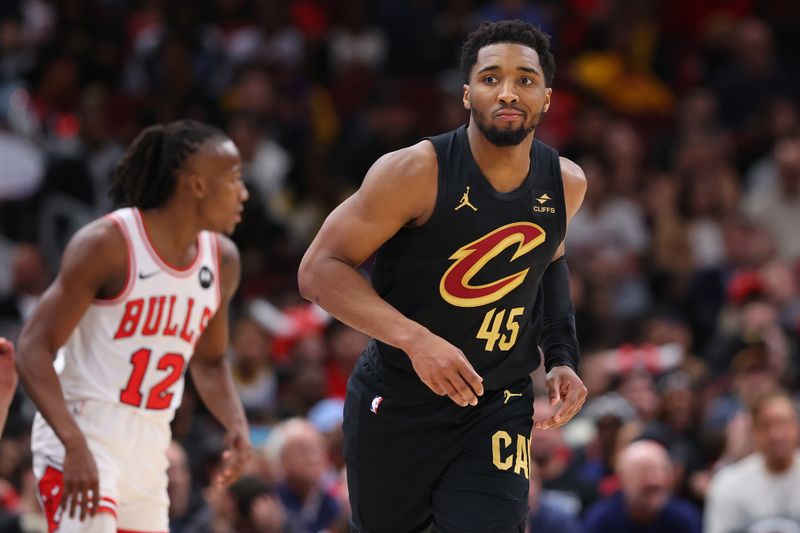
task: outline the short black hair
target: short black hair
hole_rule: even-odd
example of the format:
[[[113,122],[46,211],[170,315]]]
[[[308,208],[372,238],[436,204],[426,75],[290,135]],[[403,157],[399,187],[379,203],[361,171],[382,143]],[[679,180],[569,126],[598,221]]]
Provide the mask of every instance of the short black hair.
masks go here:
[[[477,60],[478,53],[481,48],[496,43],[518,43],[535,50],[538,54],[544,74],[546,86],[551,88],[555,72],[555,61],[550,49],[550,36],[537,27],[518,19],[482,23],[476,30],[469,34],[462,48],[461,59],[461,69],[465,84],[469,82],[470,73]]]
[[[178,175],[188,157],[195,153],[205,141],[215,138],[224,139],[228,138],[222,131],[213,126],[193,120],[180,120],[164,125],[156,125],[150,126],[141,131],[122,156],[114,172],[110,193],[118,205],[148,209],[162,206],[174,193]]]

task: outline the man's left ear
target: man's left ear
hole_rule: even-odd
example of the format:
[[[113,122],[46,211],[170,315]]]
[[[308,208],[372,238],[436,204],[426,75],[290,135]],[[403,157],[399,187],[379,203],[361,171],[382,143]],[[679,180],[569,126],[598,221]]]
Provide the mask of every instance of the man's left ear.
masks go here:
[[[185,173],[183,177],[188,188],[191,194],[194,198],[203,198],[206,194],[207,189],[205,181],[196,173],[190,171]]]
[[[546,113],[549,109],[551,101],[552,92],[552,88],[546,88],[545,99],[545,103],[543,108],[543,112]]]

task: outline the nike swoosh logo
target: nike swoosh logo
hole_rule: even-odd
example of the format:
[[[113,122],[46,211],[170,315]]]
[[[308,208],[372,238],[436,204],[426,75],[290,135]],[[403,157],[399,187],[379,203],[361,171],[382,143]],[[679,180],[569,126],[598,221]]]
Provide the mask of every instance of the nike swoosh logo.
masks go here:
[[[141,272],[139,274],[139,278],[140,280],[144,280],[154,276],[160,273],[162,271],[158,270],[157,271],[151,272],[146,274]]]

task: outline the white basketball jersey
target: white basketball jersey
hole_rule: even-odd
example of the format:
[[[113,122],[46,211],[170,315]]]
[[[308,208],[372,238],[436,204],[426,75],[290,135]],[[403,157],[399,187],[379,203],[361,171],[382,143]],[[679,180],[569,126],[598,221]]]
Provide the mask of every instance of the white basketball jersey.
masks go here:
[[[124,290],[112,299],[94,300],[65,345],[58,351],[57,368],[66,401],[90,399],[119,403],[151,413],[163,415],[171,419],[182,398],[185,372],[197,341],[220,305],[218,236],[205,230],[198,235],[196,258],[189,267],[180,270],[161,259],[149,239],[139,209],[124,208],[107,215],[118,227],[125,237],[128,248],[128,278]]]

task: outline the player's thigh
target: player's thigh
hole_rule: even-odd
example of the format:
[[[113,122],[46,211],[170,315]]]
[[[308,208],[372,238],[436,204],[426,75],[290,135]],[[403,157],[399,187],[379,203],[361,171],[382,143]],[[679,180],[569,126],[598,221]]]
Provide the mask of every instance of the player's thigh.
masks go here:
[[[33,463],[33,470],[37,480],[38,497],[48,524],[49,533],[59,532],[88,531],[94,533],[113,533],[117,531],[116,516],[116,502],[108,496],[102,496],[97,511],[93,517],[85,517],[83,521],[80,520],[80,509],[76,507],[73,517],[69,516],[69,508],[62,510],[63,478],[63,473],[57,468],[48,464],[46,459],[34,454]]]
[[[413,403],[382,388],[358,367],[349,381],[345,406],[344,427],[348,488],[352,510],[353,530],[360,533],[407,533],[426,530],[431,524],[431,494],[437,477],[446,467],[454,442],[447,443],[448,437],[433,424],[425,431],[418,430],[420,423],[426,424],[423,419],[409,415],[409,409],[415,409]]]
[[[507,391],[493,391],[476,413],[481,418],[464,432],[462,438],[466,445],[441,476],[433,493],[432,504],[435,526],[441,533],[503,533],[524,531],[527,516],[530,469],[530,438],[532,426],[533,401],[530,383],[528,379]]]
[[[37,480],[37,496],[44,511],[50,531],[82,531],[90,526],[92,531],[106,531],[109,522],[114,526],[107,531],[116,532],[116,514],[119,497],[117,492],[118,464],[113,447],[109,447],[105,441],[97,439],[95,435],[102,432],[91,405],[83,405],[77,411],[73,409],[77,422],[86,435],[88,444],[96,466],[99,478],[100,500],[95,518],[90,521],[81,522],[76,518],[70,519],[67,512],[62,512],[61,507],[64,485],[62,467],[65,455],[63,446],[51,429],[38,414],[34,424],[32,444],[33,458],[33,473]]]
[[[71,518],[65,512],[62,516],[57,529],[53,530],[56,533],[117,533],[118,529],[116,518],[113,514],[102,512],[92,517],[88,517],[81,522],[78,516]]]
[[[118,526],[120,530],[158,532],[168,530],[168,521],[169,500],[167,490],[168,480],[167,471],[168,467],[167,450],[171,440],[171,434],[168,424],[158,420],[153,420],[134,412],[126,423],[131,441],[130,451],[120,470],[119,482],[120,502],[117,512]]]

